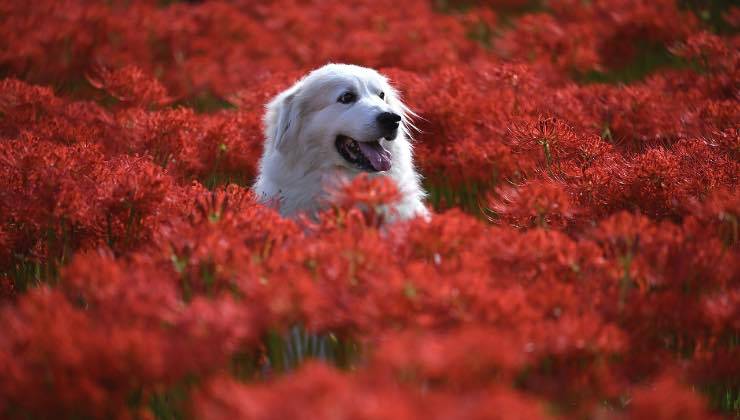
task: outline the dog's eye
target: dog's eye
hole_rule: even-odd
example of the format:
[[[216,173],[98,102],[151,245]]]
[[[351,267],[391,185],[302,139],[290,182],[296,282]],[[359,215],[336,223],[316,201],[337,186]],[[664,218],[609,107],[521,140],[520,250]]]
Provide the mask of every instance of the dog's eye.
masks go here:
[[[338,102],[345,104],[348,104],[356,101],[356,95],[352,92],[345,92],[338,98]]]
[[[385,99],[385,93],[381,91],[379,94],[379,96],[381,99]]]

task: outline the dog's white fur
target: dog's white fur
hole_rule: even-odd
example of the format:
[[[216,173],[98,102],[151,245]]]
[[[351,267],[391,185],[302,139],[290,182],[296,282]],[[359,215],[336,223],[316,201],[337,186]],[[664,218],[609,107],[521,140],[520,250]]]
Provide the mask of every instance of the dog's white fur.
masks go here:
[[[378,141],[392,154],[392,165],[388,171],[369,173],[370,177],[381,176],[392,178],[401,193],[401,199],[389,211],[391,219],[405,219],[417,216],[428,217],[428,211],[421,201],[426,195],[420,185],[420,176],[415,170],[412,159],[412,146],[409,140],[409,110],[401,101],[398,94],[385,77],[372,69],[347,64],[328,64],[315,70],[275,97],[267,104],[264,118],[265,134],[264,150],[259,167],[259,174],[253,189],[261,201],[277,205],[282,215],[289,217],[302,213],[312,214],[326,205],[329,198],[327,191],[338,182],[351,179],[364,172],[346,161],[335,148],[335,140],[339,134],[360,141]],[[383,139],[376,122],[377,115],[383,112],[394,112],[402,117],[397,136],[391,141]],[[338,98],[346,91],[353,91],[357,96],[356,102],[348,104],[338,102]],[[385,99],[378,95],[384,91]]]

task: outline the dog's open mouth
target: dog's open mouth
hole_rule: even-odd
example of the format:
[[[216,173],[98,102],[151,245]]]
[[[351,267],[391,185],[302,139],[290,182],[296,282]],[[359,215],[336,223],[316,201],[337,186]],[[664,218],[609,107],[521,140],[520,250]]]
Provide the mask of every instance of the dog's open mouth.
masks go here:
[[[349,137],[340,134],[336,139],[335,144],[338,151],[343,158],[360,169],[372,172],[386,171],[391,168],[391,153],[380,144],[379,141],[363,142],[359,142]]]

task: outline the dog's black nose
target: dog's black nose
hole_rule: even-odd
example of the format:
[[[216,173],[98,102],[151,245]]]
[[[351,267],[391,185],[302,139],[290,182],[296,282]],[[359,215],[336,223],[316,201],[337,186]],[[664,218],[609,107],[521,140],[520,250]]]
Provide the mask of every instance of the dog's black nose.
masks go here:
[[[401,116],[397,114],[390,112],[382,112],[377,117],[377,121],[386,138],[390,140],[395,137],[395,132],[398,128],[401,120]]]
[[[393,129],[397,128],[401,120],[401,116],[397,114],[389,112],[383,112],[378,115],[377,118],[378,123],[384,128]]]

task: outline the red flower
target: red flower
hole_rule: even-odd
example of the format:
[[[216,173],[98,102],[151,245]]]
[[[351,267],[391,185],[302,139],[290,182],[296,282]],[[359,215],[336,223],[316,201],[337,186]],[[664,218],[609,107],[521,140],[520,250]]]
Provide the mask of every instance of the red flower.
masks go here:
[[[93,87],[104,90],[113,97],[119,101],[129,106],[141,106],[145,107],[165,105],[173,100],[169,97],[165,88],[157,80],[146,75],[140,68],[133,66],[126,66],[116,70],[111,70],[104,68],[99,68],[95,75],[88,75],[88,80]]]

